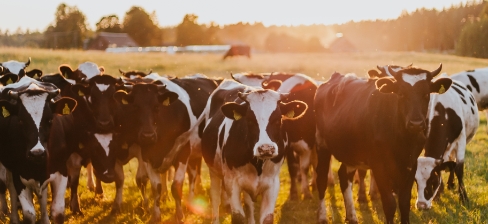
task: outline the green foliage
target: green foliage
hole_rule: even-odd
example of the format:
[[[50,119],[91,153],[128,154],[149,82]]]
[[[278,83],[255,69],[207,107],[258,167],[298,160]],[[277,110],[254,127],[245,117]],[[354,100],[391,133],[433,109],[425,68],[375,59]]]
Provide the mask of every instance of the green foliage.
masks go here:
[[[212,23],[209,27],[197,24],[198,16],[193,14],[186,14],[183,20],[176,28],[176,36],[177,46],[195,45],[212,44],[218,44],[219,42],[218,37],[217,39],[216,34],[220,29],[217,25]]]
[[[162,44],[162,34],[161,30],[157,25],[154,19],[155,15],[149,15],[143,8],[134,6],[126,13],[123,23],[123,31],[129,34],[133,40],[141,46],[157,46]]]
[[[46,43],[46,48],[60,48],[64,49],[71,48],[81,48],[83,40],[85,37],[85,32],[87,31],[85,15],[75,6],[69,6],[63,3],[58,6],[55,15],[55,20],[54,25],[49,26],[45,33]]]
[[[96,32],[103,32],[122,33],[123,31],[121,25],[121,24],[117,15],[109,15],[101,18],[99,22],[96,25]]]
[[[458,44],[456,48],[456,53],[460,55],[465,56],[484,58],[488,58],[488,17],[486,16],[479,21],[468,22],[464,27],[461,34]]]

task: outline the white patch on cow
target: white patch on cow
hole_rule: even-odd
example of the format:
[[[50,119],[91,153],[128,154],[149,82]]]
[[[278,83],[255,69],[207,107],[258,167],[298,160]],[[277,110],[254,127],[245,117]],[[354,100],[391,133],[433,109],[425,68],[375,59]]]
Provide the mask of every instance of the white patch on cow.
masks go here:
[[[278,92],[283,93],[289,93],[295,86],[304,84],[306,81],[310,81],[312,83],[316,82],[303,74],[296,74],[291,77],[285,80],[281,85],[278,90]]]
[[[208,77],[200,73],[196,73],[198,74],[189,75],[184,77],[185,78],[191,79],[204,78],[208,78]]]
[[[112,133],[104,134],[95,133],[94,135],[98,141],[99,143],[105,151],[107,156],[109,155],[109,149],[110,151],[109,145],[112,140]]]
[[[76,83],[76,81],[72,79],[66,79],[68,78],[64,79],[69,83],[73,85],[77,84]]]
[[[429,157],[419,157],[418,159],[418,163],[417,170],[415,176],[416,181],[417,185],[417,189],[418,195],[416,204],[418,208],[420,203],[425,203],[425,208],[423,209],[430,209],[432,205],[432,201],[434,197],[430,198],[429,200],[425,199],[424,193],[424,189],[425,189],[427,185],[427,181],[429,178],[433,169],[435,168],[435,161],[436,159]],[[437,188],[434,195],[436,194],[438,189]]]
[[[22,94],[19,96],[23,105],[31,116],[35,124],[38,131],[39,133],[40,123],[42,119],[44,108],[48,94],[49,93],[42,93],[37,95]],[[44,151],[45,149],[40,142],[40,139],[38,135],[38,141],[36,145],[30,150],[33,151],[40,151],[38,150]],[[37,85],[33,84],[29,85],[29,89],[39,88]]]
[[[346,189],[344,190],[343,194],[346,211],[346,219],[351,223],[357,223],[358,221],[354,205],[354,202],[352,192],[352,182],[348,181],[348,185]],[[347,169],[352,169],[348,167]]]
[[[262,83],[264,80],[264,78],[260,78],[259,76],[252,76],[250,77],[248,73],[238,73],[231,75],[235,78],[234,79],[241,83],[245,83],[246,85],[251,86],[256,88],[260,88],[262,87]]]
[[[153,80],[157,80],[163,77],[161,76],[157,73],[152,73],[144,77],[144,78]]]
[[[95,83],[98,89],[102,92],[106,91],[109,87],[111,85],[105,84],[103,84]]]
[[[108,169],[102,173],[104,174],[104,175],[108,173]]]
[[[65,202],[64,197],[66,190],[68,179],[68,177],[62,175],[58,172],[55,173],[50,175],[52,180],[52,185],[55,186],[55,192],[53,192],[51,208],[52,217],[57,217],[58,215],[62,215],[64,214],[65,206]]]
[[[12,60],[10,61],[9,61],[1,63],[2,66],[6,68],[12,73],[18,75],[20,71],[20,70],[25,68],[25,64],[24,62],[20,62]]]
[[[95,76],[101,74],[98,65],[92,62],[85,62],[83,63],[82,63],[78,66],[78,70],[82,72],[83,74],[87,76],[87,79],[90,79]]]
[[[321,198],[319,202],[319,207],[317,211],[318,222],[321,223],[323,223],[328,220],[327,215],[325,201],[325,196],[322,200]]]
[[[259,132],[258,142],[254,145],[253,150],[253,156],[259,156],[258,148],[264,145],[272,145],[275,149],[273,155],[273,157],[278,155],[278,147],[276,143],[271,140],[266,130],[269,123],[270,116],[276,109],[278,105],[277,104],[280,99],[280,94],[273,91],[268,91],[263,93],[251,92],[246,98],[249,103],[251,109],[254,113],[258,124]]]
[[[25,188],[27,189],[23,189],[19,195],[18,194],[19,201],[22,207],[23,212],[24,220],[28,219],[29,220],[35,221],[36,214],[32,199],[32,195],[29,189]]]
[[[425,73],[420,74],[413,75],[407,74],[402,74],[402,77],[403,81],[408,83],[412,86],[414,86],[417,82],[428,79],[427,78],[427,74]]]

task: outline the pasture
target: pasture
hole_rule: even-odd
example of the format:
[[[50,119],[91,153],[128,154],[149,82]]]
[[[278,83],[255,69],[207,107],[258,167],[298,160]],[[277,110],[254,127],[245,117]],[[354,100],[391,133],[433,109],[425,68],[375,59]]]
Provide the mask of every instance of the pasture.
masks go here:
[[[32,56],[32,62],[28,69],[37,68],[43,70],[45,74],[54,73],[60,64],[67,63],[75,69],[80,62],[92,61],[105,67],[106,74],[119,75],[118,69],[147,71],[151,70],[160,74],[183,76],[188,74],[201,73],[212,76],[229,78],[229,74],[243,71],[266,72],[278,71],[303,73],[319,80],[325,81],[335,71],[342,73],[355,73],[359,76],[365,76],[368,70],[373,68],[377,65],[392,64],[406,65],[413,63],[417,66],[430,70],[436,69],[439,63],[443,63],[443,72],[450,74],[465,70],[483,67],[488,67],[488,60],[436,54],[407,52],[385,52],[330,54],[255,54],[249,59],[245,57],[238,57],[222,61],[222,55],[202,54],[178,55],[169,55],[156,53],[136,54],[114,54],[90,51],[86,52],[73,50],[65,51],[55,51],[31,49],[0,48],[0,61],[14,60],[25,61]],[[414,208],[416,193],[412,196],[410,217],[412,223],[484,223],[488,222],[488,147],[488,136],[486,130],[486,118],[483,112],[480,127],[475,137],[467,148],[465,164],[465,183],[470,201],[469,207],[459,204],[457,192],[445,189],[440,201],[436,202],[433,209],[428,211],[419,211]],[[85,216],[73,216],[66,207],[67,223],[148,223],[151,217],[149,210],[145,211],[140,205],[142,200],[134,178],[138,162],[133,161],[124,167],[125,179],[121,214],[111,216],[110,211],[115,194],[115,184],[103,184],[105,194],[103,198],[95,198],[95,194],[86,188],[86,176],[83,170],[80,179],[80,204]],[[317,200],[288,201],[289,181],[286,163],[282,166],[280,191],[275,210],[275,223],[316,223]],[[186,223],[209,223],[210,211],[209,189],[210,181],[204,165],[202,177],[203,192],[200,192],[193,202],[184,201],[193,211],[185,211]],[[330,223],[343,223],[345,218],[344,205],[336,174],[336,186],[328,188],[326,198],[327,211]],[[355,203],[360,223],[381,223],[384,218],[380,199],[364,204]],[[173,223],[174,203],[169,193],[161,206],[163,223]],[[230,223],[230,215],[222,213],[222,223]],[[333,170],[337,174],[338,163],[334,161]],[[69,206],[69,191],[66,195],[66,205]],[[8,222],[8,217],[1,217],[0,222]],[[357,196],[357,184],[352,192]],[[395,221],[399,222],[399,213],[397,212]],[[183,194],[187,194],[188,189],[186,185]],[[443,181],[447,181],[446,174]]]

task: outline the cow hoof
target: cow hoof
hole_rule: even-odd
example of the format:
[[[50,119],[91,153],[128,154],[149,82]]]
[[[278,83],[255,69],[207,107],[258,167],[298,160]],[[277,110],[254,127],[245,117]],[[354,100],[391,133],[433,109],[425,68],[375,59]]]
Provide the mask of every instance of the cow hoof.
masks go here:
[[[155,217],[153,216],[150,221],[150,223],[161,223],[161,217]]]
[[[64,214],[60,214],[56,215],[53,219],[55,224],[60,224],[64,223],[65,218]]]
[[[111,211],[111,215],[114,215],[122,213],[121,212],[120,208],[117,206],[118,207],[113,207]]]
[[[455,187],[454,183],[451,184],[450,182],[447,187],[449,191],[450,190],[454,190],[455,188]]]
[[[345,222],[351,224],[358,224],[358,220],[350,220],[346,219]]]
[[[78,216],[84,216],[83,212],[78,208],[72,208],[71,210],[73,215]]]

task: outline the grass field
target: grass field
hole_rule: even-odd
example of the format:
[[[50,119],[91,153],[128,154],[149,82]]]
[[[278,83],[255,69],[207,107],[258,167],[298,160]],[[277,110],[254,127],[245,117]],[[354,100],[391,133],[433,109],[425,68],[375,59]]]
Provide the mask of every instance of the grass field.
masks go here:
[[[182,76],[195,73],[201,73],[211,76],[229,77],[230,72],[236,73],[242,71],[267,72],[275,71],[300,72],[324,81],[335,71],[342,73],[354,72],[360,76],[365,76],[367,71],[377,65],[392,64],[406,65],[412,63],[417,66],[431,70],[436,69],[439,63],[443,63],[443,72],[450,74],[464,70],[488,66],[488,60],[435,54],[404,52],[384,52],[341,54],[255,54],[251,59],[243,58],[235,58],[225,61],[221,61],[221,55],[203,54],[179,55],[168,55],[155,53],[139,54],[110,54],[101,52],[61,51],[8,48],[0,48],[0,61],[15,60],[26,61],[28,56],[33,58],[30,68],[42,69],[46,74],[56,72],[59,65],[64,63],[71,64],[75,69],[80,62],[91,61],[104,66],[107,74],[118,75],[118,69],[148,71],[152,69],[156,73]],[[488,136],[486,132],[486,119],[483,113],[480,127],[473,141],[468,145],[465,163],[465,183],[471,203],[467,207],[460,205],[456,191],[446,190],[439,202],[435,203],[434,208],[428,211],[417,211],[414,205],[416,194],[412,197],[410,218],[413,223],[488,223]],[[115,192],[114,184],[103,184],[105,194],[103,198],[98,198],[86,188],[86,178],[84,170],[80,180],[80,200],[84,216],[73,216],[67,207],[66,212],[68,223],[148,223],[152,215],[140,207],[141,197],[135,183],[137,161],[131,161],[125,168],[125,180],[122,209],[122,213],[118,215],[109,215]],[[301,201],[288,201],[289,184],[290,186],[286,165],[284,165],[281,174],[281,186],[275,210],[275,223],[315,223],[316,217],[317,199]],[[334,187],[328,188],[326,198],[328,215],[330,223],[343,223],[345,216],[344,204],[338,183]],[[196,203],[201,207],[201,213],[197,214],[186,212],[186,223],[209,223],[210,205],[208,190],[210,181],[204,166],[202,180],[205,191],[197,197]],[[360,223],[381,223],[384,218],[380,200],[376,200],[365,204],[355,204]],[[174,201],[170,198],[161,205],[163,223],[173,223]],[[230,215],[224,214],[221,219],[223,223],[230,223]],[[332,168],[336,172],[339,164],[335,161]],[[8,222],[8,217],[1,217],[0,222]],[[399,215],[397,211],[395,222],[399,222]],[[353,195],[357,195],[357,186],[355,186]],[[68,206],[69,193],[65,197]],[[184,195],[188,192],[185,184]],[[446,174],[443,179],[447,181]]]

